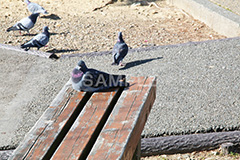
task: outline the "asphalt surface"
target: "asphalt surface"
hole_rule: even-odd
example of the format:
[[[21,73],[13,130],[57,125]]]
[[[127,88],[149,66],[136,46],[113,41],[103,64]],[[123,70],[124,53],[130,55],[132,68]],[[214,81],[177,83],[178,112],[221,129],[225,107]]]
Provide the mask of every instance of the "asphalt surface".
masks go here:
[[[94,56],[74,57],[55,60],[48,59],[12,50],[0,49],[0,76],[1,80],[0,87],[0,149],[8,149],[15,148],[35,123],[45,110],[56,95],[68,80],[72,69],[80,59],[84,60],[88,67],[95,68],[106,72],[118,74],[126,74],[127,77],[134,76],[157,76],[157,97],[146,125],[142,134],[143,137],[194,133],[199,132],[208,132],[239,129],[240,123],[240,53],[240,38],[229,39],[164,46],[130,52],[125,58],[126,68],[120,68],[116,66],[111,66],[111,54],[103,54],[100,56]]]
[[[0,90],[1,94],[1,114],[0,118],[1,126],[1,139],[0,143],[2,148],[14,148],[20,142],[27,131],[31,128],[63,86],[69,79],[71,70],[75,66],[79,59],[83,59],[89,67],[98,69],[106,72],[118,74],[125,74],[128,76],[157,76],[157,97],[142,135],[145,137],[153,136],[179,134],[185,134],[199,132],[205,132],[225,130],[231,130],[239,128],[240,102],[240,38],[229,39],[177,45],[157,47],[148,50],[135,52],[130,52],[125,59],[126,67],[122,68],[115,66],[111,66],[111,54],[107,54],[99,56],[91,56],[66,58],[57,60],[56,61],[13,51],[0,50],[1,74],[2,81]]]

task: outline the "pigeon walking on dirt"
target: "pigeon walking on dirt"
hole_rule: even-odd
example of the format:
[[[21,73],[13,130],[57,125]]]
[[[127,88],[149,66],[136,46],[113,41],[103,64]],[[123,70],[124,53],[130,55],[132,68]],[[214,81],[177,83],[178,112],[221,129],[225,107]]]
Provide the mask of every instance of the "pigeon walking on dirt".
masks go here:
[[[7,30],[7,32],[18,30],[20,31],[20,35],[21,33],[21,31],[27,31],[29,35],[29,30],[34,27],[35,24],[38,16],[39,16],[39,13],[34,13],[36,14],[31,14],[31,15],[27,17],[22,19],[15,24],[11,27],[10,26]]]
[[[116,44],[114,45],[112,53],[113,55],[113,61],[112,65],[118,65],[123,66],[122,62],[125,56],[127,55],[128,51],[128,47],[126,43],[124,41],[122,37],[122,32],[119,32],[118,35],[118,39]]]
[[[84,61],[80,60],[78,63],[78,65],[73,69],[71,77],[73,90],[74,89],[78,91],[93,92],[102,91],[110,88],[117,87],[127,87],[130,85],[129,84],[125,82],[125,75],[114,75],[110,74],[100,71],[93,69],[88,69]]]
[[[26,51],[30,49],[32,47],[37,47],[38,51],[39,49],[40,48],[46,45],[49,41],[50,33],[48,31],[49,29],[46,25],[43,29],[43,32],[39,34],[38,34],[29,41],[26,43],[21,45],[21,48],[24,48],[25,50]]]
[[[28,0],[24,0],[24,1],[27,5],[28,10],[32,13],[39,13],[48,14],[48,12],[41,6],[36,3],[31,2]]]

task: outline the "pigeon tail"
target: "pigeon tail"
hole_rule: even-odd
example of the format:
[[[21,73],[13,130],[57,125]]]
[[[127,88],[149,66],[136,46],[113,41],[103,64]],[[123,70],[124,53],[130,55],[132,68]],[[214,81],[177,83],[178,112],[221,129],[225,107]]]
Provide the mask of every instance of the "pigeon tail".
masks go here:
[[[46,10],[42,10],[41,13],[45,14],[49,14],[48,13]]]
[[[28,51],[30,49],[29,45],[22,44],[20,47],[26,51]]]
[[[11,26],[13,27],[10,27],[5,31],[9,32],[13,30],[17,30],[19,29],[15,26]]]
[[[22,48],[27,48],[31,47],[31,44],[21,44],[21,48],[24,49]]]

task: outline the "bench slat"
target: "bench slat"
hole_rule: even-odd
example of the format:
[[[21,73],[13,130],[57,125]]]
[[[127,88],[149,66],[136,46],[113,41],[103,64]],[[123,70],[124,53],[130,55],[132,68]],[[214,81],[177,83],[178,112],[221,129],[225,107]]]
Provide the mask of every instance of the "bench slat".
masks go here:
[[[34,126],[26,135],[23,140],[14,152],[12,156],[8,159],[12,159],[17,160],[22,159],[26,157],[37,140],[41,134],[45,131],[47,126],[56,119],[61,112],[66,103],[68,102],[70,98],[74,91],[69,83],[67,83],[62,89],[57,96],[53,101],[51,104],[51,107],[48,108]],[[59,101],[59,99],[61,96],[61,101]]]
[[[75,110],[83,98],[85,94],[84,92],[79,92],[79,93],[74,91],[72,96],[70,97],[69,101],[65,106],[63,110],[58,116],[55,121],[47,126],[44,132],[43,132],[35,143],[32,150],[29,152],[26,158],[33,159],[48,159],[49,156],[50,158],[52,153],[49,155],[47,155],[49,151],[51,151],[50,147],[53,145],[59,135],[61,136],[62,132],[64,127],[68,127],[67,125],[68,120]]]
[[[75,112],[80,112],[91,95],[89,93],[81,92],[74,91],[70,84],[66,84],[63,90],[61,90],[56,99],[53,101],[52,106],[49,107],[40,119],[41,125],[36,124],[33,128],[34,129],[28,133],[31,133],[27,135],[29,138],[29,142],[24,141],[25,143],[19,147],[20,149],[14,153],[15,157],[12,159],[50,159],[50,158],[54,152],[58,145],[64,137],[64,135],[70,127],[68,123],[73,123],[73,118],[77,113]],[[45,117],[49,117],[48,113],[54,117],[46,119]],[[26,148],[23,148],[28,145],[31,146]],[[64,92],[66,94],[61,94]],[[37,137],[34,136],[37,135]]]
[[[155,99],[156,95],[156,79],[153,77],[133,77],[129,82],[133,85],[127,90],[123,92],[119,100],[115,106],[106,124],[101,132],[88,157],[88,159],[131,159],[139,140],[140,140],[142,131]]]
[[[98,129],[97,129],[99,125],[101,125],[100,121],[103,119],[104,115],[108,108],[111,102],[111,101],[116,94],[116,90],[112,92],[105,92],[97,93],[93,94],[93,95],[87,103],[82,111],[76,120],[66,136],[63,141],[61,145],[58,149],[54,155],[52,159],[57,159],[55,160],[62,159],[85,159],[84,154],[86,157],[86,150],[89,146],[88,145],[92,139],[98,138],[94,136]]]

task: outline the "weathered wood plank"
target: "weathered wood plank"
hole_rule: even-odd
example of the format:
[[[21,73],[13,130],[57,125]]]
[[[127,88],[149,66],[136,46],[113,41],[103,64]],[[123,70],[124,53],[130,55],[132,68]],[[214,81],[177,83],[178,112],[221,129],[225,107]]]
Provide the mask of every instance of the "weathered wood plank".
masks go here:
[[[109,106],[112,101],[113,97],[115,96],[117,91],[112,91],[114,92],[104,92],[94,93],[93,95],[87,103],[82,111],[76,120],[66,136],[60,146],[55,153],[52,159],[57,159],[55,160],[62,159],[85,159],[87,154],[88,146],[91,140],[96,139],[98,135],[99,134],[95,135],[95,132],[97,132],[98,128],[101,124],[102,119],[103,120]]]
[[[84,103],[89,95],[83,92],[77,92],[72,89],[71,85],[67,84],[64,88],[65,94],[60,93],[57,97],[53,102],[54,105],[49,107],[40,119],[41,124],[37,123],[33,128],[28,135],[29,136],[28,140],[23,142],[22,146],[18,147],[18,150],[11,159],[44,159],[48,159],[49,153],[52,154],[53,150],[51,150],[51,147],[55,147],[56,139],[60,134],[63,130],[64,126],[66,128],[69,121],[70,116],[75,112],[78,107],[77,107],[80,103]],[[45,118],[50,117],[52,118]]]
[[[51,155],[47,156],[46,155],[50,150],[50,148],[53,144],[56,139],[60,134],[60,133],[67,124],[67,122],[68,120],[75,110],[85,94],[86,93],[81,92],[77,93],[78,92],[74,92],[74,94],[70,98],[69,102],[64,108],[64,109],[54,122],[47,126],[45,130],[38,139],[35,143],[32,150],[30,151],[26,157],[28,159],[42,159],[46,156],[47,157],[51,157]]]
[[[61,111],[64,105],[62,105],[68,102],[70,97],[73,92],[73,90],[71,87],[71,83],[70,85],[69,80],[64,87],[61,90],[56,97],[52,102],[50,106],[43,114],[37,122],[32,128],[26,135],[23,140],[19,145],[12,155],[9,159],[13,159],[16,160],[21,159],[26,156],[31,149],[35,142],[39,137],[39,136],[52,121],[54,121]],[[59,101],[59,99],[62,99],[62,101]]]
[[[121,96],[107,122],[100,134],[89,155],[87,159],[131,159],[134,153],[138,143],[141,137],[141,133],[143,129],[148,116],[156,96],[156,78],[152,77],[134,77],[130,79],[130,86],[128,90],[123,91]]]

